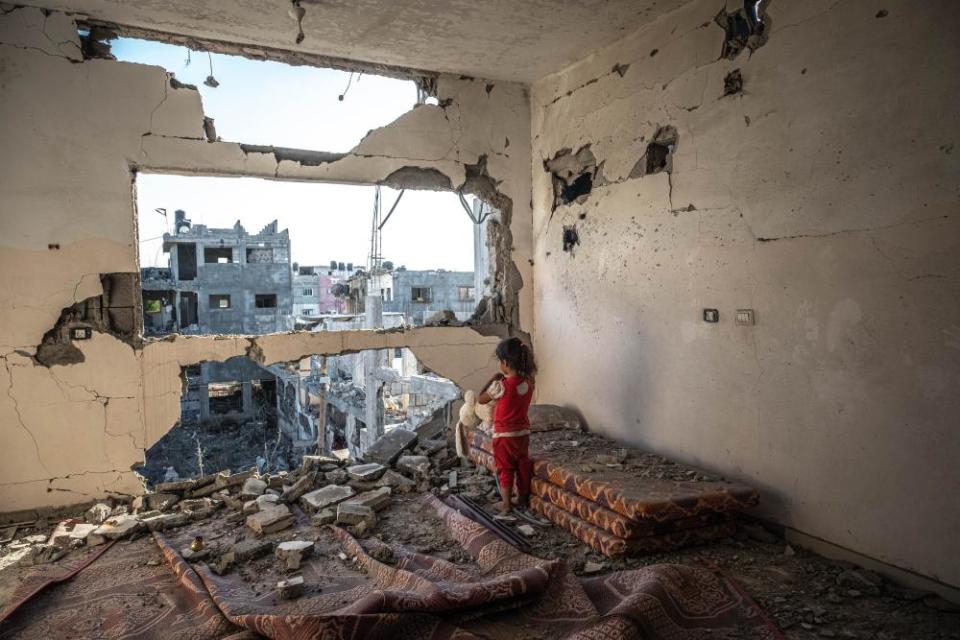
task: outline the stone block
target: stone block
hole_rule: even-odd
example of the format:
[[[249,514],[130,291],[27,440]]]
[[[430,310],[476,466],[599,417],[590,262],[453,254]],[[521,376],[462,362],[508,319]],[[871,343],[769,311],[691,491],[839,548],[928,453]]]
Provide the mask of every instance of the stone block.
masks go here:
[[[304,594],[304,580],[302,576],[294,576],[283,580],[279,581],[276,586],[279,597],[286,600],[298,598]]]
[[[327,482],[337,484],[345,484],[349,479],[349,475],[344,469],[337,469],[325,473],[324,477]]]
[[[308,557],[314,552],[314,542],[295,540],[278,544],[275,550],[275,555],[278,560],[283,563],[285,569],[291,571],[299,569],[301,563],[303,559]]]
[[[347,525],[358,525],[363,522],[369,528],[376,524],[376,516],[374,510],[369,507],[359,504],[353,504],[346,502],[339,505],[337,512],[337,523]]]
[[[258,478],[250,477],[243,484],[240,494],[241,499],[251,500],[256,498],[264,493],[268,486],[266,482]]]
[[[387,433],[371,445],[363,455],[363,461],[368,462],[374,462],[386,465],[391,465],[399,458],[402,452],[414,446],[417,442],[417,436],[415,432],[400,428],[396,428]]]
[[[357,504],[371,508],[375,511],[379,511],[389,505],[392,491],[390,487],[382,487],[374,490],[362,493],[344,502],[343,504]]]
[[[243,562],[261,557],[268,554],[273,548],[273,542],[251,538],[253,539],[245,539],[233,545],[223,556],[229,556],[230,561]]]
[[[161,531],[186,524],[190,521],[190,513],[170,513],[142,519],[141,522],[151,531]]]
[[[371,482],[380,478],[386,472],[386,467],[378,463],[366,463],[364,464],[354,465],[346,468],[346,472],[351,480],[363,482]]]
[[[327,486],[310,492],[302,496],[299,501],[302,508],[309,513],[314,513],[348,499],[354,495],[354,490],[348,486],[332,485]]]
[[[293,523],[293,515],[286,505],[276,505],[258,512],[247,517],[246,524],[256,535],[260,536],[276,532],[290,527]]]
[[[311,521],[314,526],[323,526],[333,524],[336,520],[336,514],[332,508],[328,508],[320,511],[312,517]]]

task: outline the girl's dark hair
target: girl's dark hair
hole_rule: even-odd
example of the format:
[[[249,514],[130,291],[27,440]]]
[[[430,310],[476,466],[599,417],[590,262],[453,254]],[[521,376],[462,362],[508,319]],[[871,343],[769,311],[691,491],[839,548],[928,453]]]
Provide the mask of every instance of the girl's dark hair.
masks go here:
[[[496,348],[495,353],[498,358],[503,361],[520,376],[525,377],[530,377],[536,374],[536,366],[531,349],[518,338],[515,337],[502,340]]]

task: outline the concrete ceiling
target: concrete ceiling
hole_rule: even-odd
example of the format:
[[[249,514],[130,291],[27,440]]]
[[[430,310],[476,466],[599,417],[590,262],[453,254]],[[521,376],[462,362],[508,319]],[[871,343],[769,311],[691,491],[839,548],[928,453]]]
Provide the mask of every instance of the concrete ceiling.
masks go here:
[[[186,36],[303,51],[338,58],[488,78],[529,82],[565,67],[688,1],[676,0],[301,0],[306,13],[303,25],[306,38],[300,45],[295,44],[297,26],[289,14],[291,0],[27,0],[28,4],[78,13],[103,21]]]

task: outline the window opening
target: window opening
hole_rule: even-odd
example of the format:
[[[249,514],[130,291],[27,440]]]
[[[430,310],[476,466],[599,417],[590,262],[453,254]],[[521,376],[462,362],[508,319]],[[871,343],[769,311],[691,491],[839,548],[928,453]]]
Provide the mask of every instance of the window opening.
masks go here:
[[[260,309],[269,308],[277,308],[277,298],[276,294],[257,294],[255,297],[255,307]]]

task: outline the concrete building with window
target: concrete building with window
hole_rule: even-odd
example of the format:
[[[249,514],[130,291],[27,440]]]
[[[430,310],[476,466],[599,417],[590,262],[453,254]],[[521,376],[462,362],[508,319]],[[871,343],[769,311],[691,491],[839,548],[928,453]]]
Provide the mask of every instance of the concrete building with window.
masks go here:
[[[174,233],[163,234],[163,250],[169,254],[169,270],[146,269],[141,272],[144,294],[144,308],[157,315],[152,320],[159,330],[186,333],[240,333],[259,334],[286,331],[293,329],[293,298],[289,232],[285,229],[280,232],[276,219],[255,234],[249,234],[239,221],[230,229],[193,225],[181,209],[176,212]]]
[[[384,312],[401,312],[411,325],[420,325],[433,314],[445,310],[451,310],[459,320],[464,321],[470,318],[477,304],[474,272],[448,271],[440,269],[419,271],[399,269],[391,273],[392,279],[390,295],[384,297]]]

